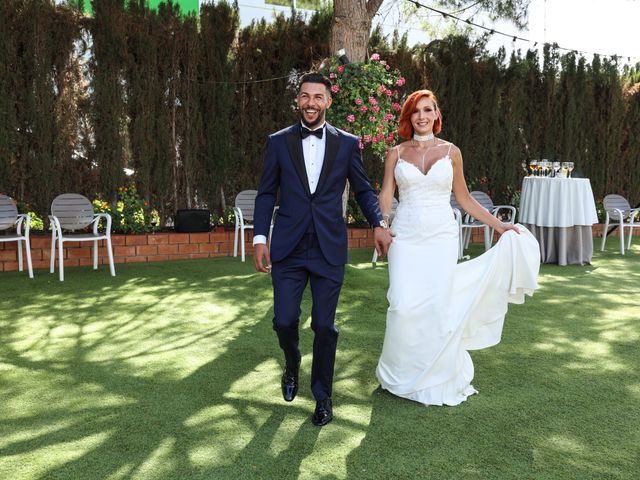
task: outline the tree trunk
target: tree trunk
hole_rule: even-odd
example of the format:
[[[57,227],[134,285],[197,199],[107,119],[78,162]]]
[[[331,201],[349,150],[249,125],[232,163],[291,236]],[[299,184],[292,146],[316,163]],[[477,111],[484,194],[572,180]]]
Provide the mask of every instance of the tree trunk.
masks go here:
[[[367,51],[372,21],[383,0],[334,0],[334,6],[330,44],[331,52],[334,56],[341,49],[345,49],[347,56],[351,62],[364,62],[367,56]]]
[[[334,0],[332,25],[331,29],[330,50],[334,56],[340,49],[344,49],[348,58],[352,62],[364,62],[367,57],[367,51],[373,17],[377,12],[383,0]],[[349,184],[346,183],[342,198],[343,210],[343,216],[346,220],[347,203],[349,196]]]

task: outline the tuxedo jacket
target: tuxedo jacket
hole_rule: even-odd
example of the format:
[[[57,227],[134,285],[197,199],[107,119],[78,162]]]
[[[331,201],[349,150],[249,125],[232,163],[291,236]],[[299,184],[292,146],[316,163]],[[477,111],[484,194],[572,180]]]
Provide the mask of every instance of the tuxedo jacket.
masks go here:
[[[342,213],[342,196],[347,179],[370,226],[376,226],[382,218],[377,197],[364,170],[358,138],[327,123],[325,125],[326,140],[324,160],[316,191],[311,195],[305,167],[300,132],[302,126],[298,123],[269,136],[265,155],[262,175],[255,203],[254,222],[254,234],[268,236],[273,209],[279,191],[279,206],[272,236],[270,252],[272,262],[277,262],[286,258],[297,245],[305,233],[315,230],[322,253],[331,265],[341,265],[347,263],[347,229]]]

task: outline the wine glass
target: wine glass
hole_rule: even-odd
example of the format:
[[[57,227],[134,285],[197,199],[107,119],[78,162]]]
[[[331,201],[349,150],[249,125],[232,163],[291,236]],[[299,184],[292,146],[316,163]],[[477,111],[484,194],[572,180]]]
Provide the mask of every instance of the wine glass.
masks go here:
[[[538,164],[540,171],[540,176],[546,176],[546,159],[541,159],[538,163]]]
[[[568,172],[568,177],[571,178],[571,172],[573,171],[574,167],[574,162],[567,162]]]
[[[537,169],[537,160],[531,160],[529,163],[529,168],[531,172],[530,176],[535,176],[535,173]]]
[[[562,162],[561,166],[562,170],[562,174],[563,178],[568,178],[568,162]]]
[[[553,164],[554,177],[558,177],[559,172],[561,167],[561,163],[557,161],[554,161]]]

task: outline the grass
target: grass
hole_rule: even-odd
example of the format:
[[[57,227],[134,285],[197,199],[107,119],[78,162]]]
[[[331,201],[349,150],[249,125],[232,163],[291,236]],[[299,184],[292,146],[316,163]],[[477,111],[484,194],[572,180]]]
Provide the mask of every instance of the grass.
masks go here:
[[[113,279],[106,269],[70,268],[63,284],[46,271],[37,271],[33,281],[22,272],[3,272],[0,281],[0,479],[345,479],[634,479],[640,477],[640,246],[621,258],[610,241],[608,252],[595,254],[592,266],[542,266],[539,292],[523,305],[510,305],[502,342],[497,347],[472,353],[476,369],[474,384],[480,393],[458,407],[426,407],[390,395],[379,388],[374,373],[385,329],[387,274],[385,263],[371,268],[369,251],[353,251],[336,320],[341,331],[334,389],[335,421],[320,430],[308,421],[315,405],[308,388],[312,336],[309,327],[310,302],[307,294],[303,307],[301,392],[293,404],[282,402],[279,389],[282,358],[272,328],[270,277],[254,273],[250,264],[231,258],[120,265]]]

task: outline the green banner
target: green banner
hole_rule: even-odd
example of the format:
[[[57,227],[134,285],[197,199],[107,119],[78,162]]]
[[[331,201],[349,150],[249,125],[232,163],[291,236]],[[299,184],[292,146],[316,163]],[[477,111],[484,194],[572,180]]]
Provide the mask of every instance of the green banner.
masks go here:
[[[188,14],[192,13],[199,14],[199,0],[173,0],[172,4],[180,6],[180,11],[184,14]],[[92,9],[91,0],[72,0],[67,3],[75,6],[84,12],[91,15],[93,13]],[[160,3],[167,3],[167,0],[147,0],[147,3],[151,9],[157,9]]]

